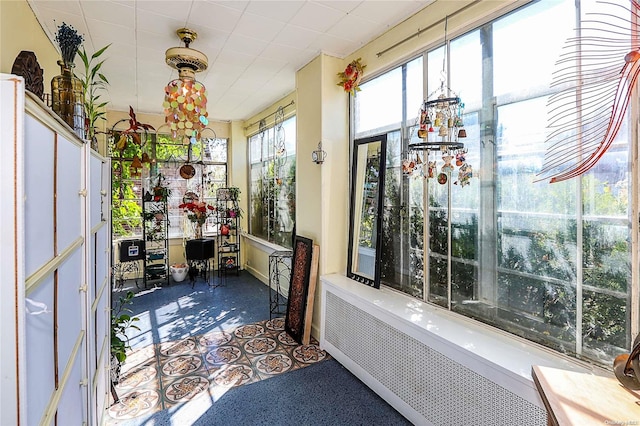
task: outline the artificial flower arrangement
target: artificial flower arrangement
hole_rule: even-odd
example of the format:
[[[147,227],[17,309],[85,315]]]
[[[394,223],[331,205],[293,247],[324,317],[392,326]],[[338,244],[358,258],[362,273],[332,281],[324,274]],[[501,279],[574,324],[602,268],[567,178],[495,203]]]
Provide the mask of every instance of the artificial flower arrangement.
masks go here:
[[[366,66],[361,64],[361,58],[357,58],[359,59],[354,60],[346,67],[344,72],[341,72],[337,74],[340,78],[340,82],[336,85],[343,87],[344,91],[348,92],[352,95],[354,95],[356,91],[360,91],[359,84],[361,80],[363,75],[363,71]]]
[[[60,51],[64,64],[68,66],[73,66],[75,56],[80,46],[84,40],[83,36],[78,34],[78,32],[71,26],[64,22],[59,26],[57,27],[58,31],[54,39],[60,49]]]
[[[193,224],[203,225],[208,217],[215,211],[215,207],[214,207],[204,202],[195,201],[197,202],[192,202],[180,204],[178,208],[184,209],[184,212],[187,213],[187,217]]]

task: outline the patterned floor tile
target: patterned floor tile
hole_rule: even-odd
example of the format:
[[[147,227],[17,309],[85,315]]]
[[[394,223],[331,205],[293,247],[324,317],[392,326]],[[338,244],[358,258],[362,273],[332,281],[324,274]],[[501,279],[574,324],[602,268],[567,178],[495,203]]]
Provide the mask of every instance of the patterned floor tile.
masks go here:
[[[167,384],[163,390],[163,396],[168,406],[188,401],[200,394],[207,391],[210,386],[210,382],[208,378],[198,375],[187,375]]]
[[[233,335],[231,333],[223,331],[217,331],[213,332],[210,332],[203,335],[198,338],[198,342],[201,347],[205,347],[218,346],[224,345],[228,343],[233,339]]]
[[[192,353],[197,351],[197,344],[195,338],[188,338],[179,341],[173,342],[161,343],[158,348],[160,354],[167,357],[172,356]]]
[[[129,370],[121,374],[120,381],[116,387],[117,391],[126,391],[131,389],[147,387],[154,384],[157,389],[159,384],[157,383],[158,375],[156,362],[153,358],[152,360]]]
[[[328,354],[320,348],[316,339],[311,339],[310,345],[301,345],[285,332],[285,318],[275,318],[256,323],[244,325],[232,330],[219,330],[175,341],[153,345],[131,352],[122,368],[121,382],[115,387],[121,401],[111,406],[108,411],[112,421],[106,424],[117,424],[118,420],[125,420],[182,404],[206,393],[212,395],[225,389],[251,383],[301,368],[329,358]]]
[[[254,364],[256,368],[261,374],[262,378],[265,375],[274,375],[283,373],[291,369],[294,364],[292,358],[285,353],[273,353],[259,356],[254,359]]]
[[[124,420],[147,414],[156,411],[160,408],[160,396],[158,390],[146,389],[139,390],[137,389],[129,392],[121,396],[119,402],[112,405],[108,410],[109,414],[113,419]]]
[[[252,367],[248,365],[238,364],[230,364],[222,367],[213,374],[213,380],[217,385],[225,387],[231,387],[238,386],[252,382],[254,377],[254,371]]]
[[[205,356],[205,360],[209,365],[229,364],[237,362],[242,355],[241,350],[237,346],[229,345],[222,346],[216,347],[208,351]]]
[[[186,354],[164,358],[161,362],[161,369],[163,376],[178,377],[192,374],[200,370],[203,370],[203,362],[201,356],[198,354]]]

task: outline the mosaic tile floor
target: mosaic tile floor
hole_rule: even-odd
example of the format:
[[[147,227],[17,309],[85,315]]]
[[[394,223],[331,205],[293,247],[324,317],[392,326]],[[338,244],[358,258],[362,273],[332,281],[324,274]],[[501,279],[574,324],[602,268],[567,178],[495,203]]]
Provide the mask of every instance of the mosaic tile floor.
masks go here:
[[[222,388],[229,388],[262,380],[324,360],[331,356],[318,347],[318,342],[313,339],[309,345],[300,345],[284,331],[284,318],[276,318],[238,327],[233,330],[211,332],[177,341],[148,346],[130,353],[122,367],[121,380],[116,389],[120,401],[109,408],[110,425],[182,404],[205,392],[213,395]]]

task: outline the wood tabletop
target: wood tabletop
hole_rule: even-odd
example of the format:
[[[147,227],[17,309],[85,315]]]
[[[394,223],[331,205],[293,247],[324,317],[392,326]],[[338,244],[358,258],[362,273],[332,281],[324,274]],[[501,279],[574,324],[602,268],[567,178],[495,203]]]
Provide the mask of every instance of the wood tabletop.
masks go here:
[[[573,425],[578,426],[601,425],[640,425],[640,391],[630,391],[623,387],[613,374],[593,372],[580,372],[533,365],[532,372],[534,381],[548,412],[550,425],[566,426]]]

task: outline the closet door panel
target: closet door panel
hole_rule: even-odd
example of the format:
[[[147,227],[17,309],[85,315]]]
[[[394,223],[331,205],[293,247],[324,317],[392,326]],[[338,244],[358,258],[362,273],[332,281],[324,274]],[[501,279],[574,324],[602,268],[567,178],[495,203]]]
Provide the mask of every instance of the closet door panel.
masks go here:
[[[83,378],[81,356],[85,349],[82,343],[73,361],[73,365],[64,388],[58,405],[57,416],[57,425],[81,425],[86,424],[87,414],[85,409],[86,405],[78,403],[86,399],[85,386],[81,385]]]
[[[27,310],[25,321],[26,347],[25,355],[26,360],[25,364],[27,389],[28,425],[38,425],[45,413],[46,408],[55,390],[54,351],[54,284],[53,273],[43,279],[41,283],[28,295],[25,305]],[[43,304],[43,306],[39,306],[34,303]]]
[[[102,184],[102,160],[96,156],[92,155],[90,159],[90,189],[91,187],[90,196],[90,228],[92,229],[101,222],[102,194],[101,196]]]
[[[65,261],[60,267],[58,274],[57,307],[57,321],[58,331],[57,336],[58,358],[58,369],[61,373],[66,367],[70,358],[74,357],[72,352],[80,334],[84,328],[83,314],[84,298],[84,292],[79,291],[82,281],[82,251],[79,247]]]
[[[28,254],[25,258],[25,276],[28,277],[53,258],[54,252],[54,147],[55,136],[54,132],[32,117],[26,114],[25,121],[24,167],[25,215],[25,250]]]
[[[78,193],[83,189],[82,176],[82,151],[81,147],[64,139],[62,136],[59,136],[58,145],[57,168],[57,228],[56,233],[58,242],[57,246],[59,252],[70,246],[72,242],[83,234],[82,207],[82,196]]]

